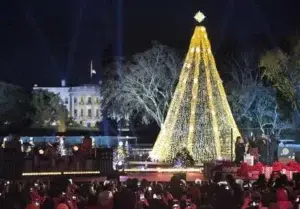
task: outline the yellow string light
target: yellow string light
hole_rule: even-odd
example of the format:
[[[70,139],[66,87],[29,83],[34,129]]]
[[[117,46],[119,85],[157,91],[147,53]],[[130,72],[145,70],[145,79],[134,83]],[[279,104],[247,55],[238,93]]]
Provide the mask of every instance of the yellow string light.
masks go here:
[[[178,151],[182,150],[183,147],[187,147],[194,159],[198,162],[204,162],[222,157],[223,158],[230,158],[231,152],[231,128],[233,131],[234,140],[240,134],[232,114],[221,79],[217,70],[214,57],[211,51],[211,47],[205,27],[201,26],[196,26],[190,44],[182,71],[176,88],[164,123],[151,153],[153,158],[162,161],[167,161],[172,160]]]
[[[214,140],[215,149],[213,153],[215,154],[217,158],[221,156],[221,151],[219,137],[219,132],[217,120],[215,112],[215,107],[216,103],[214,102],[212,85],[211,72],[210,65],[209,67],[208,52],[207,54],[209,47],[205,44],[205,40],[208,40],[207,36],[205,31],[201,30],[200,34],[205,36],[203,40],[203,38],[201,39],[202,43],[202,48],[204,48],[205,52],[206,53],[202,53],[203,58],[204,62],[204,67],[206,78],[206,83],[208,98],[208,105],[209,109],[210,117],[212,128],[212,136]]]
[[[241,135],[238,129],[231,110],[229,105],[223,84],[219,74],[217,70],[215,60],[213,55],[211,52],[211,47],[210,43],[208,39],[205,40],[206,46],[206,48],[208,48],[210,52],[208,55],[209,62],[213,69],[211,72],[213,78],[216,82],[217,91],[213,91],[220,94],[220,101],[217,101],[221,104],[220,107],[225,111],[221,111],[219,117],[223,117],[227,119],[226,121],[228,121],[232,128],[233,134],[233,138],[234,142],[231,148],[231,140],[230,142],[231,136],[231,129],[225,128],[224,127],[222,131],[223,135],[219,137],[224,137],[220,140],[222,147],[221,145],[221,150],[222,156],[224,156],[228,158],[231,154],[231,149],[234,150],[235,142],[236,137]]]
[[[65,172],[34,172],[22,173],[22,176],[48,176],[65,175],[87,175],[96,174],[100,174],[100,171],[69,171]]]
[[[198,79],[200,71],[200,68],[195,68],[194,72],[194,76],[192,90],[192,97],[190,113],[189,122],[191,128],[189,129],[188,138],[188,147],[187,147],[191,154],[193,154],[193,147],[192,147],[194,143],[193,143],[195,139],[195,135],[196,117],[197,100],[198,94],[198,87],[199,87],[198,83]],[[199,54],[200,50],[197,46],[197,50],[198,49],[195,55],[195,65],[198,66],[200,65],[200,58],[199,60],[200,52]]]
[[[29,172],[27,173],[22,173],[22,176],[51,176],[62,175],[62,173],[60,172]]]
[[[170,133],[172,133],[174,129],[175,123],[176,125],[176,120],[173,120],[174,116],[177,118],[180,110],[180,106],[177,105],[177,102],[181,103],[182,102],[187,85],[186,84],[188,81],[188,75],[190,71],[188,69],[192,68],[190,63],[193,59],[193,55],[192,53],[188,53],[187,55],[185,64],[179,79],[183,82],[178,83],[177,87],[175,90],[174,97],[177,98],[177,101],[172,100],[169,109],[168,114],[166,118],[167,124],[165,123],[162,127],[162,129],[160,133],[161,137],[161,141],[159,139],[155,145],[157,147],[152,153],[152,158],[159,159],[165,159],[176,156],[174,155],[176,154],[172,153],[170,148],[173,146],[172,141],[168,140],[170,136]],[[163,128],[166,124],[168,128],[168,129]]]

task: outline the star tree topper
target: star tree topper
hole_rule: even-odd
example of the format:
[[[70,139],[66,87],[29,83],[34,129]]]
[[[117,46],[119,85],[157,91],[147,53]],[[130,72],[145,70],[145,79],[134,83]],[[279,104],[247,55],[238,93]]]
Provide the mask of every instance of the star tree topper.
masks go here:
[[[199,11],[199,12],[196,13],[194,17],[195,20],[199,23],[201,23],[206,17],[203,13]]]

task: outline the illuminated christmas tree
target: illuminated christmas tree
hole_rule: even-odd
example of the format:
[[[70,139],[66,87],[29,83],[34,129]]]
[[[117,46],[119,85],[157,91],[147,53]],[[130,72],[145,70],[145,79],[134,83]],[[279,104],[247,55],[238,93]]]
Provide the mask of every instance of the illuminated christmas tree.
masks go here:
[[[232,114],[221,79],[217,70],[214,57],[211,50],[211,46],[204,26],[198,25],[195,28],[186,57],[185,62],[166,117],[151,154],[153,158],[162,161],[171,161],[179,151],[186,147],[196,162],[203,162],[216,159],[220,157],[230,159],[231,155],[231,134],[234,140],[240,134]],[[200,12],[196,14],[195,18],[199,23],[206,17]]]
[[[63,137],[59,137],[58,152],[61,156],[66,156],[67,152],[66,154],[67,151],[65,147],[65,139]]]
[[[124,147],[124,144],[121,140],[118,144],[118,146],[114,151],[113,156],[114,154],[113,159],[113,168],[116,169],[118,165],[119,166],[125,167],[126,163],[128,157],[128,153],[126,147],[126,143]]]

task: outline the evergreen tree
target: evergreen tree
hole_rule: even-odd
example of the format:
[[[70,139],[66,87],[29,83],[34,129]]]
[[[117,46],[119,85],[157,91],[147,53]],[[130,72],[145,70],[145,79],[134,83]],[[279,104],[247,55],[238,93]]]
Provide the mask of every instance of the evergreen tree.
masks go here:
[[[204,26],[197,25],[194,31],[182,70],[171,102],[169,106],[168,112],[151,154],[153,159],[164,161],[170,161],[176,157],[176,154],[186,147],[195,160],[199,162],[204,162],[217,159],[219,157],[230,159],[234,143],[231,143],[231,132],[234,139],[240,134],[232,114],[220,76],[217,70],[209,39],[206,30]],[[198,13],[194,18],[203,20],[204,16],[202,13]]]
[[[113,165],[114,169],[116,169],[118,164],[119,165],[125,166],[128,156],[126,149],[123,142],[119,142],[118,145],[118,147],[114,150],[113,157]]]
[[[67,154],[66,151],[64,140],[63,136],[62,138],[61,136],[59,139],[58,151],[61,156],[65,156]]]

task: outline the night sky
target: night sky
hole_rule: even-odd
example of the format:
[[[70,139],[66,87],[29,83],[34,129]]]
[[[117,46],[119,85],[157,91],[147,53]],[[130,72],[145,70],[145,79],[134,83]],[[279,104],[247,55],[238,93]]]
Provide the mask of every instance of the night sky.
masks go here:
[[[36,84],[40,86],[56,86],[60,84],[60,79],[66,78],[68,83],[73,85],[87,83],[89,82],[89,63],[92,58],[96,71],[101,71],[104,61],[114,56],[124,56],[129,59],[132,54],[148,49],[151,45],[151,41],[155,40],[183,51],[187,49],[189,40],[194,28],[194,14],[199,10],[203,11],[207,17],[206,24],[213,47],[214,52],[220,57],[227,50],[226,46],[230,39],[234,48],[250,49],[254,42],[259,45],[262,43],[269,47],[278,47],[281,37],[299,35],[300,23],[299,0],[148,0],[34,0],[1,0],[0,5],[0,80],[30,87]],[[95,81],[101,79],[100,72],[95,77]]]

